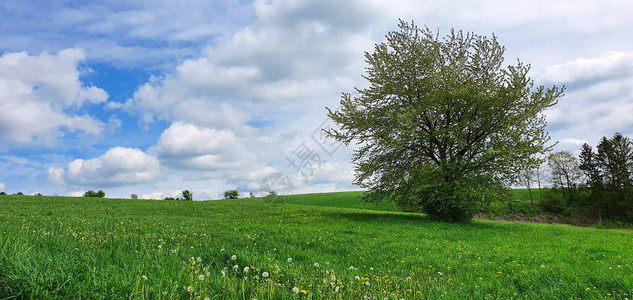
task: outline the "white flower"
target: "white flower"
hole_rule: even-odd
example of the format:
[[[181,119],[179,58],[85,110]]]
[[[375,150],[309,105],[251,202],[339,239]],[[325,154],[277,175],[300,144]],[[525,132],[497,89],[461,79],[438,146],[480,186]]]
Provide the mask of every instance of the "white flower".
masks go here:
[[[292,258],[288,258],[287,261],[289,263],[293,262],[292,261]]]
[[[248,272],[250,268],[248,267],[246,267],[243,269],[244,273],[248,273]]]
[[[367,280],[365,283],[366,286],[369,286],[370,284],[369,280],[368,282]]]
[[[186,288],[187,292],[192,292],[193,291],[193,287],[191,286],[187,286]]]
[[[236,255],[232,255],[231,258],[232,261],[234,261],[238,258],[237,257]]]
[[[314,265],[315,267],[319,267],[321,265],[317,262],[315,262]]]
[[[356,276],[354,277],[356,280],[360,280],[360,276]]]
[[[340,287],[338,286],[335,287],[335,292],[339,292],[340,291]]]
[[[539,267],[544,268],[545,268],[545,264],[544,266],[543,264]]]
[[[158,245],[158,249],[162,249],[162,245]]]
[[[236,272],[239,268],[239,265],[234,265],[233,268]]]
[[[197,257],[196,261],[198,262],[202,262],[202,261],[201,257]]]
[[[198,280],[203,281],[205,277],[203,276],[205,275],[199,275],[198,278]]]
[[[209,298],[208,296],[203,299],[205,300],[210,300],[210,296]]]
[[[224,277],[226,276],[226,272],[225,271],[221,271],[221,276]]]
[[[336,277],[333,273],[331,276],[331,280],[334,281],[336,280]]]
[[[267,272],[263,272],[262,275],[263,278],[265,278],[269,277],[269,273]]]
[[[299,288],[295,287],[293,287],[292,291],[295,293],[299,293],[300,289],[299,291]]]
[[[221,248],[220,252],[225,252],[225,249],[223,248]]]
[[[145,281],[149,278],[145,275],[142,275],[141,279],[144,281]]]

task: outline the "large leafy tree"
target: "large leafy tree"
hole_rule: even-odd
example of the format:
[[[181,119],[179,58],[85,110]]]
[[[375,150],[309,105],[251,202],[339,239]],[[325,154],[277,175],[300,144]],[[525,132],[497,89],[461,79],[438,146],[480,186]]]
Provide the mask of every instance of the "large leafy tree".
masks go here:
[[[330,118],[339,124],[339,128],[326,131],[330,136],[348,145],[354,141],[359,144],[353,158],[357,177],[355,183],[369,189],[365,199],[372,201],[390,200],[413,209],[420,209],[442,220],[462,222],[469,221],[480,206],[496,194],[494,189],[517,179],[516,174],[536,164],[535,154],[547,152],[549,138],[545,130],[546,124],[542,114],[545,109],[555,104],[563,92],[563,88],[535,86],[528,76],[529,66],[517,61],[516,65],[503,66],[504,48],[493,38],[452,30],[444,39],[427,28],[418,28],[415,24],[401,21],[399,31],[387,33],[385,42],[376,45],[373,53],[366,53],[368,88],[356,89],[358,96],[343,92],[338,112],[328,109]]]

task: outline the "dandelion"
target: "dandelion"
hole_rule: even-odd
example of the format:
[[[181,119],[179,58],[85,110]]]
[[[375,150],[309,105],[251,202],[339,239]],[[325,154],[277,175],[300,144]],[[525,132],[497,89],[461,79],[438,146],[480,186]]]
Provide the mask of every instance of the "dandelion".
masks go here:
[[[245,267],[243,270],[244,273],[248,273],[248,272],[250,268],[249,267]]]
[[[239,268],[239,265],[234,265],[233,268],[236,272]]]
[[[78,248],[74,248],[74,251],[78,251],[79,249]]]
[[[144,281],[145,281],[149,278],[145,275],[142,275],[141,279]]]
[[[198,278],[198,280],[203,281],[205,277],[204,275],[199,275]]]
[[[303,294],[307,294],[307,292],[308,291],[304,290],[299,291]]]
[[[317,262],[315,262],[314,265],[315,267],[319,267],[321,265]]]
[[[187,292],[191,293],[193,291],[193,287],[192,286],[188,286],[185,288]]]
[[[226,272],[225,271],[221,271],[221,276],[224,277],[226,276]]]
[[[269,277],[269,273],[267,272],[263,272],[262,275],[263,278],[265,278]]]
[[[335,287],[335,291],[337,294],[340,290],[340,287],[338,286]]]
[[[356,280],[360,280],[360,276],[356,276],[354,277]]]
[[[544,268],[545,268],[545,264],[544,266],[543,264],[539,267]]]
[[[202,261],[201,257],[197,257],[196,261],[198,262],[202,262]]]
[[[162,249],[162,245],[158,245],[158,249]]]
[[[370,282],[369,281],[365,281],[365,285],[368,286],[370,285]]]
[[[297,287],[293,287],[292,291],[296,294],[300,292],[300,291]]]
[[[291,263],[293,259],[292,258],[288,258],[287,261],[289,263]]]
[[[237,260],[237,256],[236,255],[232,255],[231,258],[232,261],[236,261]]]

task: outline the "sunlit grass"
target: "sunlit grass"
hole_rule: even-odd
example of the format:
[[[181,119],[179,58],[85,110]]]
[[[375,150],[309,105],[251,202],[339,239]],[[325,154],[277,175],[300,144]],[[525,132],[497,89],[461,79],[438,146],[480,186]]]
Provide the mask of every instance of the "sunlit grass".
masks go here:
[[[37,298],[56,296],[98,298],[129,297],[135,298],[292,299],[429,298],[579,298],[632,297],[633,287],[633,232],[625,230],[603,230],[556,225],[525,224],[478,220],[466,225],[432,222],[423,215],[326,206],[328,200],[339,204],[349,200],[337,200],[337,194],[308,197],[321,197],[319,207],[284,203],[301,203],[301,196],[278,203],[263,199],[200,202],[156,201],[14,196],[0,196],[0,297]]]

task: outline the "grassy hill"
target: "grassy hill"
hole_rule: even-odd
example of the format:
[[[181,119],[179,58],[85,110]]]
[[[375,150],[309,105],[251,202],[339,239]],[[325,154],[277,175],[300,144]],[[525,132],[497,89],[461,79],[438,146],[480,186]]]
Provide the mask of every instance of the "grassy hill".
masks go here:
[[[0,298],[43,298],[64,297],[105,298],[286,299],[358,299],[366,296],[373,299],[426,298],[566,298],[633,298],[633,233],[629,230],[604,230],[557,225],[527,224],[480,220],[465,225],[432,222],[420,214],[329,206],[364,205],[352,201],[357,193],[297,195],[284,199],[250,199],[198,202],[11,196],[0,196]]]

